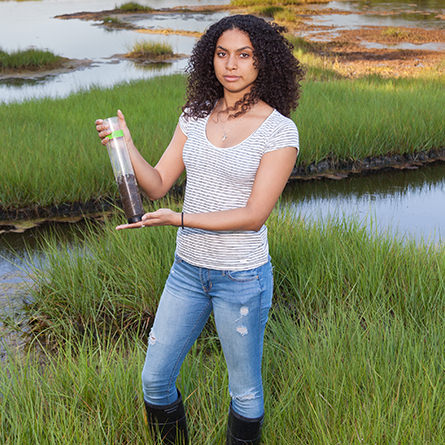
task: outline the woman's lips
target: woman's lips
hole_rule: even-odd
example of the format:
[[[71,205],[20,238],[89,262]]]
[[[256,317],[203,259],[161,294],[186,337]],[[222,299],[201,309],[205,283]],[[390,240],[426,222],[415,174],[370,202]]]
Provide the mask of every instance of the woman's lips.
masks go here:
[[[225,77],[224,75],[224,79],[227,81],[231,82],[235,81],[239,79],[239,76],[230,76],[226,75]]]

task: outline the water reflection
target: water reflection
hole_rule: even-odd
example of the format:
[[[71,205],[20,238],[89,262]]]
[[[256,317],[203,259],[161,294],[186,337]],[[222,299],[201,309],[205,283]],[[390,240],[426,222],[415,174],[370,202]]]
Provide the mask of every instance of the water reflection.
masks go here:
[[[189,13],[185,14],[181,13],[155,14],[149,16],[139,15],[141,14],[124,17],[121,20],[128,22],[143,28],[159,30],[160,29],[168,29],[203,32],[213,23],[228,15],[228,12],[216,12],[214,13]]]
[[[333,1],[328,3],[329,7],[337,9],[340,9],[352,11],[371,11],[369,10],[380,12],[398,12],[402,13],[409,10],[417,12],[434,13],[439,13],[443,12],[444,4],[443,0],[411,0],[407,1],[401,0],[363,0],[343,1]]]
[[[376,223],[379,230],[385,231],[390,229],[391,233],[419,240],[423,238],[436,242],[441,241],[445,235],[445,207],[441,204],[445,195],[445,163],[425,167],[414,171],[396,171],[389,174],[384,172],[371,174],[366,176],[348,178],[340,181],[325,180],[314,182],[300,182],[287,187],[283,196],[283,202],[289,204],[297,213],[309,218],[324,219],[332,216],[337,217],[353,217],[367,225]]]
[[[141,34],[133,30],[114,30],[101,26],[93,26],[102,23],[93,21],[55,19],[55,15],[83,11],[100,11],[114,8],[117,3],[113,0],[82,1],[70,0],[53,1],[43,0],[35,2],[0,2],[0,41],[3,50],[10,51],[32,47],[49,50],[56,54],[73,59],[90,59],[92,64],[72,72],[42,77],[35,76],[30,80],[0,80],[0,102],[6,103],[44,97],[65,97],[74,92],[94,86],[110,87],[118,83],[183,72],[186,65],[186,59],[178,60],[170,64],[143,70],[132,62],[116,57],[116,54],[126,54],[137,41],[164,42],[172,46],[174,53],[189,55],[196,41],[195,37],[176,35]],[[190,14],[170,14],[138,15],[130,16],[136,25],[158,29],[162,26],[178,30],[183,29],[203,30],[227,13],[203,14]],[[183,6],[183,2],[170,0],[145,0],[138,3],[156,8]],[[187,5],[226,4],[228,0],[193,1],[187,1]]]
[[[392,48],[396,49],[415,50],[441,51],[445,51],[445,43],[436,42],[432,42],[421,44],[415,44],[407,42],[400,43],[394,44],[388,45],[390,44],[382,44],[375,42],[368,42],[363,40],[359,43],[366,48],[377,49]]]
[[[367,26],[410,27],[432,28],[439,29],[445,29],[445,24],[443,20],[438,19],[432,19],[428,21],[424,21],[421,17],[415,16],[409,16],[401,17],[400,15],[390,16],[373,15],[370,11],[369,15],[350,14],[346,15],[340,14],[322,14],[314,17],[312,21],[312,25],[334,26],[338,32],[338,30],[343,30],[358,29]]]

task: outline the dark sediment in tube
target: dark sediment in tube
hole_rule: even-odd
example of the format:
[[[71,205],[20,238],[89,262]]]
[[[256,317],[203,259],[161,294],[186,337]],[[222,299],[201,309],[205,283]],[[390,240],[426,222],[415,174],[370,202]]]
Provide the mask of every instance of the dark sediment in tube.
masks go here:
[[[128,174],[117,177],[117,183],[122,203],[123,209],[127,218],[129,223],[140,221],[142,216],[144,213],[141,197],[138,188],[134,174]]]

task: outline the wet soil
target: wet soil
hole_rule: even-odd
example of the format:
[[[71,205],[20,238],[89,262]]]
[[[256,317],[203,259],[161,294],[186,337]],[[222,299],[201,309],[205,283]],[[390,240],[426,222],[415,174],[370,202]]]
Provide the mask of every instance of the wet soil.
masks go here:
[[[342,75],[353,78],[371,74],[379,74],[385,77],[399,77],[418,76],[430,70],[434,70],[438,74],[445,74],[444,58],[445,54],[445,30],[430,30],[419,28],[413,28],[399,27],[393,28],[373,26],[367,26],[359,29],[343,30],[336,30],[332,27],[328,27],[310,35],[309,51],[331,61],[335,65],[334,69]],[[396,47],[407,43],[418,45],[422,45],[430,43],[440,43],[444,50],[429,50],[424,47],[408,49]],[[373,43],[387,46],[383,47],[372,48]]]
[[[141,198],[135,176],[132,174],[128,174],[117,177],[117,183],[124,211],[129,223],[133,222],[140,221],[144,212]]]
[[[173,13],[178,13],[182,12],[185,13],[190,12],[211,13],[219,11],[229,10],[234,11],[235,9],[227,5],[209,5],[205,6],[195,6],[166,8],[154,9],[150,11],[123,11],[118,8],[94,12],[83,11],[74,13],[58,15],[54,18],[66,20],[72,19],[89,20],[99,21],[107,17],[125,18],[125,16],[136,15],[150,15],[162,13],[164,14]]]
[[[101,199],[96,199],[85,202],[73,202],[50,206],[39,206],[37,205],[20,208],[9,208],[0,206],[0,234],[4,232],[16,232],[21,233],[28,229],[50,222],[60,222],[75,223],[85,218],[87,214],[89,218],[98,219],[103,218],[118,207],[121,207],[121,201],[110,198],[103,198]]]
[[[316,163],[312,163],[307,166],[298,166],[291,172],[290,181],[302,181],[322,179],[332,179],[337,180],[345,178],[352,175],[361,175],[388,170],[409,170],[416,169],[425,165],[437,162],[445,162],[445,148],[428,151],[409,154],[403,154],[387,155],[376,157],[369,157],[364,159],[351,161],[328,158]]]

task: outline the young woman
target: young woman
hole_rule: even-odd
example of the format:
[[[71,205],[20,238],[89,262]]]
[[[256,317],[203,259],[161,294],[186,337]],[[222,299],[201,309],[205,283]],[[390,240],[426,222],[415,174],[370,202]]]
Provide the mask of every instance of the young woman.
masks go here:
[[[187,176],[183,209],[180,214],[166,208],[146,213],[141,222],[116,227],[122,229],[166,225],[178,226],[175,259],[159,303],[149,341],[145,363],[142,374],[143,390],[148,422],[161,433],[164,444],[188,442],[184,408],[176,382],[184,358],[203,328],[212,310],[228,369],[231,401],[227,429],[227,444],[259,444],[264,413],[261,368],[264,331],[272,298],[273,288],[272,268],[268,252],[267,230],[264,224],[283,190],[296,161],[298,150],[298,134],[296,126],[287,116],[297,105],[303,70],[292,54],[292,46],[282,35],[284,28],[251,15],[236,15],[227,17],[212,25],[197,43],[189,62],[187,100],[171,141],[155,168],[148,164],[136,149],[122,113],[118,112],[139,186],[153,200],[163,197],[185,169]],[[101,120],[96,120],[96,127],[103,144],[107,142],[108,129]]]

